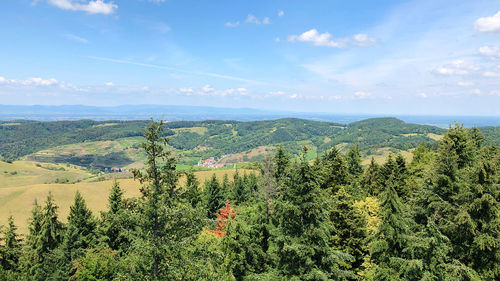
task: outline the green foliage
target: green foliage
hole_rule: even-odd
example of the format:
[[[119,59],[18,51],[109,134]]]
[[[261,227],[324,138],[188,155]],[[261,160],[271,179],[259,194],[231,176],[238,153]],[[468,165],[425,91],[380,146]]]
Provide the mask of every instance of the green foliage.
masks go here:
[[[224,204],[224,195],[215,174],[213,174],[211,179],[205,183],[203,192],[204,196],[205,207],[207,212],[207,217],[211,218],[215,218],[217,212]]]

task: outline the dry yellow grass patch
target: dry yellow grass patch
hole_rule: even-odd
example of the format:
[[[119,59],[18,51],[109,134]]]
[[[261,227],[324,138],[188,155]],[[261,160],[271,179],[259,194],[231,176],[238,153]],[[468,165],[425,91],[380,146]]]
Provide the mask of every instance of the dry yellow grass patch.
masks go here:
[[[59,207],[59,218],[65,222],[69,212],[69,208],[73,203],[75,192],[78,190],[85,199],[87,204],[92,211],[96,215],[107,208],[107,202],[110,190],[113,184],[112,180],[97,182],[84,182],[73,184],[38,184],[0,188],[0,225],[5,225],[7,221],[8,216],[13,215],[16,225],[19,225],[19,232],[25,234],[28,232],[27,224],[31,214],[33,203],[36,199],[40,205],[43,205],[48,193],[52,192],[55,202]],[[140,183],[131,179],[119,179],[118,181],[124,192],[124,197],[136,197],[140,195]],[[218,179],[221,181],[226,173],[231,180],[236,170],[215,170],[213,171],[200,171],[195,173],[201,184],[215,173]],[[182,176],[179,182],[179,186],[183,186],[186,178]],[[246,170],[240,170],[240,174],[244,174]],[[246,171],[248,173],[253,171]]]
[[[436,141],[440,141],[443,137],[443,135],[440,135],[432,133],[428,133],[427,136],[428,137]]]

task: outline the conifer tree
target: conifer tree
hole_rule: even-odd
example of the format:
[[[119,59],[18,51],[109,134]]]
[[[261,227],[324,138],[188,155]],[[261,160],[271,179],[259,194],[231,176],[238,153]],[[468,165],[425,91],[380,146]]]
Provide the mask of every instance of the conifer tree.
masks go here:
[[[243,177],[239,176],[238,170],[234,175],[233,182],[232,197],[234,200],[236,204],[240,204],[246,201],[247,201],[250,196],[250,191],[247,184],[248,180],[245,173]]]
[[[83,255],[84,251],[96,244],[96,232],[97,222],[88,208],[84,199],[78,190],[75,194],[74,202],[72,206],[70,206],[70,211],[68,219],[67,229],[64,236],[63,249],[70,260],[74,260]],[[111,207],[115,208],[118,206],[113,206]]]
[[[363,169],[361,165],[361,156],[359,150],[359,144],[355,144],[357,145],[351,145],[348,152],[347,151],[346,160],[347,168],[350,175],[354,176],[356,178],[363,173]]]
[[[18,263],[20,258],[21,252],[21,240],[19,235],[17,232],[17,227],[15,226],[13,217],[9,216],[8,220],[7,227],[2,231],[3,237],[0,241],[0,267],[5,270],[14,271],[18,271]]]
[[[176,170],[176,162],[170,151],[166,148],[168,140],[165,136],[163,121],[156,122],[152,121],[149,125],[144,135],[146,141],[140,145],[146,153],[147,158],[145,171],[133,170],[134,178],[139,180],[143,185],[141,189],[143,202],[141,209],[143,220],[142,230],[146,245],[145,246],[151,259],[151,264],[146,263],[150,268],[153,278],[157,278],[167,270],[164,266],[164,261],[166,257],[165,249],[167,244],[171,242],[167,237],[167,229],[171,226],[172,222],[169,218],[172,206],[176,198],[176,186],[179,176]]]
[[[284,176],[286,175],[286,171],[288,167],[290,164],[290,160],[291,158],[287,151],[284,149],[282,145],[278,146],[277,150],[274,156],[274,165],[275,167],[274,172],[274,176],[277,182],[279,183]]]
[[[113,184],[108,200],[108,212],[101,212],[102,221],[99,225],[98,231],[100,236],[100,240],[113,250],[118,251],[118,254],[123,254],[130,247],[130,238],[128,234],[134,228],[133,215],[124,207],[123,192],[116,180]]]
[[[202,200],[202,196],[201,192],[199,188],[199,182],[195,175],[193,171],[189,170],[191,171],[186,172],[186,180],[184,196],[186,200],[190,203],[192,207],[196,207]]]
[[[213,174],[210,180],[206,181],[203,192],[204,192],[204,197],[205,205],[207,212],[207,216],[210,218],[215,218],[217,212],[224,204],[224,196],[221,188],[215,174]]]
[[[321,159],[320,164],[319,170],[320,180],[320,187],[323,189],[330,189],[333,194],[343,185],[347,184],[347,167],[344,160],[342,156],[336,147],[333,147],[324,154]]]
[[[366,229],[366,223],[364,217],[353,207],[354,199],[341,187],[338,192],[334,195],[332,205],[331,203],[330,219],[333,224],[334,229],[333,234],[335,247],[340,250],[353,256],[353,261],[349,262],[348,269],[356,273],[359,272],[367,254],[368,250],[363,241],[367,238]]]
[[[340,268],[340,264],[345,262],[350,256],[340,251],[335,251],[332,247],[328,218],[323,210],[325,201],[319,187],[317,177],[305,158],[306,148],[304,147],[301,162],[293,165],[289,175],[284,180],[277,203],[276,209],[277,213],[279,234],[276,240],[277,245],[278,269],[287,279],[308,280],[318,280],[339,279],[349,276],[349,273]]]
[[[372,196],[376,196],[381,192],[382,186],[382,181],[381,170],[380,166],[376,163],[373,157],[372,157],[369,165],[362,177],[361,181],[361,185],[363,189],[367,192],[367,194]]]

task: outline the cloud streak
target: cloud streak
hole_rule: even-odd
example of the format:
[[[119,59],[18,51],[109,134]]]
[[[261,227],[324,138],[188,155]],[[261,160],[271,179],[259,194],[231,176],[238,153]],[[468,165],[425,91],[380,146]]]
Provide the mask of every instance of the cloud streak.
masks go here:
[[[260,81],[253,80],[232,76],[221,74],[208,72],[194,71],[185,70],[172,67],[153,64],[143,63],[126,60],[115,59],[102,57],[92,56],[86,56],[90,59],[104,61],[122,64],[134,65],[144,67],[177,72],[195,75],[204,76],[223,79],[228,80],[258,84],[268,84],[268,83]]]

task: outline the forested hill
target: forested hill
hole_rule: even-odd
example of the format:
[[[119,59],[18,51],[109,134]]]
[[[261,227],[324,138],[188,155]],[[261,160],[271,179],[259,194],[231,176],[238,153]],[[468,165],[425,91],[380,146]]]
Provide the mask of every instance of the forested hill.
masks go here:
[[[373,148],[388,147],[405,150],[416,147],[420,143],[425,142],[432,143],[440,135],[444,133],[443,129],[433,126],[409,124],[395,118],[374,118],[348,124],[342,124],[289,118],[273,120],[248,122],[211,120],[207,121],[179,121],[166,123],[166,132],[170,139],[169,144],[178,151],[203,151],[200,156],[212,155],[216,156],[227,153],[238,153],[262,146],[267,146],[283,144],[292,151],[300,149],[300,142],[306,141],[315,147],[321,152],[335,145],[342,144],[359,143],[361,150],[366,152]],[[100,141],[113,140],[129,137],[142,136],[145,127],[149,121],[102,121],[82,120],[80,121],[59,121],[53,122],[19,121],[0,122],[0,155],[4,158],[13,160],[35,152],[61,145]],[[486,137],[491,134],[498,138],[498,128],[490,127],[485,131]]]

